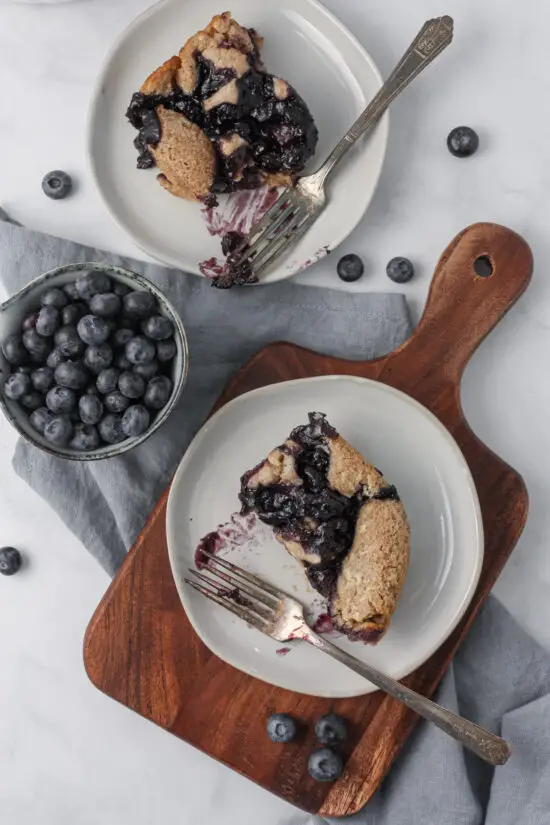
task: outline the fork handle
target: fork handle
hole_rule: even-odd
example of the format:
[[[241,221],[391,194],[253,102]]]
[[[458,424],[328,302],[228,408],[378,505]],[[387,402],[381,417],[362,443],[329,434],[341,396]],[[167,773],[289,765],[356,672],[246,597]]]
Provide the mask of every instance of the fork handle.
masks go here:
[[[433,723],[450,736],[493,766],[504,764],[509,758],[511,751],[506,741],[489,731],[455,714],[398,682],[369,665],[361,661],[310,630],[304,640],[336,659],[349,668],[370,681],[383,691],[408,707],[425,719]]]
[[[360,137],[372,131],[394,99],[451,43],[453,35],[453,19],[447,15],[426,22],[409,48],[388,79],[350,129],[337,145],[324,163],[313,175],[320,186],[337,164]]]

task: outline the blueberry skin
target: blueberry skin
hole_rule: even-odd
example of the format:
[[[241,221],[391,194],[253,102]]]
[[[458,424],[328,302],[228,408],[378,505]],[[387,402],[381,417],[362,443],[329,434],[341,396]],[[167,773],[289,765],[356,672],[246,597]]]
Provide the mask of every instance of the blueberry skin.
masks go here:
[[[136,336],[128,342],[125,348],[125,354],[130,363],[135,364],[146,363],[150,362],[155,358],[156,352],[155,345],[147,338],[143,336]]]
[[[80,419],[85,425],[94,425],[98,424],[102,417],[104,412],[103,404],[97,395],[87,394],[80,397],[78,406]]]
[[[68,446],[72,449],[84,452],[96,449],[100,446],[100,439],[96,427],[77,422],[74,426],[74,432]]]
[[[159,369],[159,365],[158,361],[154,360],[145,364],[138,364],[133,367],[133,372],[140,376],[147,381],[154,377],[158,373]]]
[[[38,333],[35,329],[25,330],[23,334],[23,344],[29,353],[33,356],[33,360],[40,362],[45,362],[51,350],[51,345],[42,337]]]
[[[42,406],[33,411],[30,416],[29,419],[31,426],[41,434],[44,434],[44,429],[46,425],[55,415],[45,407]]]
[[[89,306],[92,314],[104,318],[109,318],[117,315],[121,307],[121,300],[117,295],[112,292],[107,293],[97,293],[90,299]]]
[[[97,389],[100,393],[105,394],[112,392],[118,388],[118,379],[121,372],[115,367],[110,367],[101,371],[97,377],[96,384]]]
[[[111,283],[110,279],[106,274],[99,272],[88,272],[78,278],[76,282],[76,289],[80,298],[86,301],[90,301],[94,294],[109,292],[111,288]]]
[[[411,261],[403,257],[395,257],[389,261],[386,268],[386,272],[389,278],[396,283],[402,284],[410,281],[414,275],[414,267]]]
[[[471,127],[461,126],[453,129],[449,134],[447,140],[447,146],[450,152],[456,157],[462,158],[469,157],[475,153],[479,147],[479,136]]]
[[[72,179],[68,174],[60,170],[55,170],[46,174],[42,181],[42,191],[51,199],[56,200],[63,199],[69,195],[72,189]]]
[[[16,372],[19,373],[28,375],[30,377],[31,374],[34,368],[30,365],[23,365],[16,368]]]
[[[144,433],[148,428],[150,424],[150,412],[142,405],[131,405],[124,413],[122,419],[122,429],[127,437],[136,437]]]
[[[123,283],[118,281],[115,281],[112,288],[114,293],[121,298],[128,294],[132,291],[130,287]]]
[[[56,346],[50,353],[46,361],[47,366],[55,370],[56,367],[65,360],[65,357],[61,351]]]
[[[90,377],[88,372],[81,361],[76,361],[69,360],[62,362],[54,371],[55,383],[62,387],[67,387],[74,390],[81,390],[88,384]]]
[[[75,393],[71,388],[56,386],[49,390],[46,396],[46,405],[51,411],[57,415],[64,413],[68,413],[76,407],[77,399]]]
[[[172,337],[174,333],[174,325],[170,319],[161,315],[154,315],[142,321],[141,328],[143,333],[148,337],[156,341],[160,341],[168,339]]]
[[[54,385],[54,372],[51,368],[47,367],[41,367],[31,372],[30,379],[35,390],[44,394]]]
[[[125,347],[128,342],[134,337],[134,331],[130,329],[125,327],[121,327],[114,332],[113,339],[113,343],[115,347]]]
[[[177,351],[176,342],[172,339],[167,340],[156,343],[156,352],[159,363],[167,363],[173,360]]]
[[[71,302],[72,301],[78,301],[80,296],[75,282],[69,282],[63,286],[63,290]]]
[[[8,377],[3,387],[4,395],[9,399],[15,401],[19,400],[26,394],[31,391],[31,380],[29,376],[23,373],[14,373]]]
[[[38,317],[38,313],[36,312],[27,316],[23,321],[21,325],[23,331],[30,329],[35,328],[36,324],[36,321]]]
[[[321,744],[331,746],[341,744],[345,742],[347,737],[347,728],[345,720],[341,717],[334,713],[330,713],[322,716],[318,719],[315,725],[315,731],[317,739]]]
[[[59,311],[56,307],[47,305],[41,308],[37,316],[35,327],[37,333],[43,337],[52,337],[60,325],[60,320]]]
[[[139,398],[144,394],[146,386],[146,382],[140,375],[127,371],[120,374],[118,382],[118,387],[122,394],[131,399],[135,399]]]
[[[12,334],[5,339],[2,344],[2,352],[7,361],[14,366],[18,366],[26,364],[29,360],[27,351],[23,344],[22,337],[16,334]]]
[[[104,319],[97,316],[89,314],[80,319],[77,325],[77,331],[80,338],[83,342],[89,345],[100,345],[106,342],[110,334],[110,327]]]
[[[150,380],[147,386],[144,397],[144,404],[149,408],[155,410],[159,410],[163,408],[169,400],[172,390],[172,382],[165,376],[156,376]]]
[[[67,446],[73,434],[73,425],[68,416],[64,415],[58,415],[53,417],[50,421],[46,423],[44,430],[44,437],[53,444],[60,447]]]
[[[293,741],[297,733],[297,726],[295,721],[290,715],[282,713],[275,713],[268,718],[267,723],[267,733],[272,742],[279,743],[287,743]]]
[[[59,288],[53,287],[44,292],[41,297],[41,304],[43,307],[50,306],[60,310],[67,305],[69,301],[65,292]]]
[[[130,400],[118,390],[115,390],[107,394],[104,398],[104,407],[111,413],[121,413],[125,411],[130,404]]]
[[[338,261],[337,268],[337,273],[341,280],[345,282],[354,282],[361,278],[364,273],[364,265],[361,259],[358,255],[352,253],[344,256]]]
[[[71,325],[61,327],[55,334],[55,345],[59,349],[63,356],[72,357],[82,354],[85,348],[85,345],[78,335],[76,327]]]
[[[61,322],[63,326],[72,325],[76,325],[81,317],[89,312],[87,308],[84,304],[77,302],[64,307],[61,311]]]
[[[123,298],[123,311],[125,315],[137,318],[144,319],[152,315],[157,308],[156,300],[152,293],[145,291],[136,291],[128,294]]]
[[[111,347],[106,343],[99,345],[91,345],[87,347],[84,353],[84,364],[93,372],[97,374],[110,366],[113,360],[113,353]]]
[[[22,559],[21,555],[17,549],[13,547],[2,547],[0,550],[0,574],[7,576],[11,576],[18,572],[22,564]]]
[[[114,364],[118,369],[122,371],[131,370],[133,365],[130,362],[126,356],[123,352],[117,354],[114,360]]]
[[[343,761],[339,754],[329,748],[325,747],[312,752],[308,761],[308,771],[311,777],[317,781],[324,782],[328,782],[336,780],[342,773],[343,769]]]
[[[107,414],[100,422],[98,427],[101,438],[109,444],[116,444],[126,439],[126,436],[122,428],[122,416],[114,414]]]
[[[43,394],[35,390],[31,390],[20,398],[19,403],[26,408],[33,411],[43,406],[44,402],[44,398]]]

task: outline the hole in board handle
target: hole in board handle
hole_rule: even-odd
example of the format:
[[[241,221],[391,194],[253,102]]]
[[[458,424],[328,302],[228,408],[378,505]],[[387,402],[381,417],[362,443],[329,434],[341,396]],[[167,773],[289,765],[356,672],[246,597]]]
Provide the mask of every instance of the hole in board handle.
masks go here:
[[[480,255],[474,262],[473,266],[475,271],[478,276],[483,278],[490,277],[494,271],[494,267],[493,263],[491,259],[488,255]]]

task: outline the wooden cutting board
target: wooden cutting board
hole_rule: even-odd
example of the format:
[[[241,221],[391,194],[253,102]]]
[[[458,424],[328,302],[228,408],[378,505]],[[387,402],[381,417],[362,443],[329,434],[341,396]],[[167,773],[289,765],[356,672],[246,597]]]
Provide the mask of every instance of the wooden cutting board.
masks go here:
[[[285,799],[310,812],[326,816],[344,816],[356,812],[371,798],[418,719],[414,714],[379,692],[356,698],[335,701],[302,696],[263,683],[232,668],[210,653],[192,630],[179,599],[168,562],[165,530],[166,490],[95,613],[87,631],[84,648],[85,664],[90,679],[103,692]],[[233,377],[217,402],[216,409],[236,396],[263,385],[314,375],[341,374],[374,378],[406,392],[430,409],[452,433],[469,463],[480,497],[485,533],[485,557],[479,585],[465,617],[444,645],[422,666],[405,680],[409,687],[431,696],[515,545],[527,518],[528,498],[522,479],[475,437],[464,418],[460,403],[460,380],[466,364],[478,345],[524,291],[532,274],[532,257],[528,245],[512,231],[493,224],[477,224],[466,229],[446,249],[435,271],[424,315],[412,337],[397,351],[371,362],[352,362],[320,355],[287,343],[275,343],[262,350]],[[316,718],[333,708],[352,724],[345,773],[335,784],[316,783],[307,776],[307,756],[314,746],[313,725]],[[285,746],[271,745],[265,733],[265,718],[274,711],[288,712],[305,723],[299,742]],[[360,337],[361,328],[349,332]]]

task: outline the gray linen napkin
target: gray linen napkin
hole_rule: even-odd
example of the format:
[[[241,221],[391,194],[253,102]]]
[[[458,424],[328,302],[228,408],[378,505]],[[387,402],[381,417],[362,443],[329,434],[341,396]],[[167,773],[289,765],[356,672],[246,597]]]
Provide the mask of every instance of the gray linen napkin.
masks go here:
[[[43,272],[61,264],[82,261],[106,261],[141,273],[157,284],[168,295],[180,313],[186,327],[190,351],[190,377],[178,406],[164,426],[142,445],[117,459],[84,463],[56,459],[20,439],[14,457],[14,469],[53,508],[110,575],[114,575],[175,470],[184,451],[232,374],[261,347],[276,340],[287,340],[318,351],[347,358],[368,359],[389,352],[404,341],[412,329],[405,297],[397,294],[352,294],[336,290],[314,289],[285,282],[268,287],[217,291],[206,280],[164,267],[128,259],[26,229],[12,223],[4,212],[0,217],[0,279],[11,294]]]

